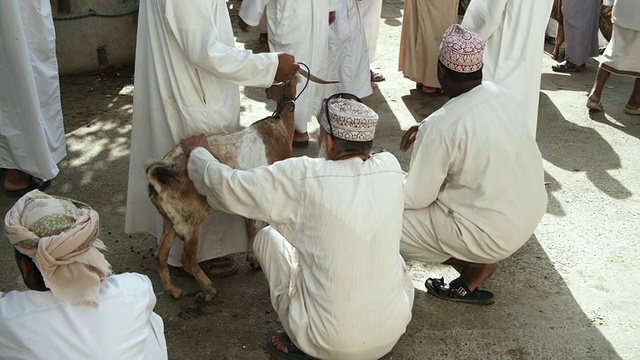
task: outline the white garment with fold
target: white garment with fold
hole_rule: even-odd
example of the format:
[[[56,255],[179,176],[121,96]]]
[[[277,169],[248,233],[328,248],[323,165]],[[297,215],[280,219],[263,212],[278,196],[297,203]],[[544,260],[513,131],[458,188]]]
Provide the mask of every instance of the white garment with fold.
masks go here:
[[[509,256],[523,245],[533,233],[546,210],[547,200],[541,154],[535,141],[530,135],[527,122],[522,116],[513,96],[505,89],[490,82],[484,82],[472,90],[453,98],[421,123],[412,152],[410,166],[404,185],[405,209],[403,248],[405,243],[416,249],[419,242],[428,242],[429,252],[402,252],[403,256],[426,261],[442,261],[449,257],[476,263],[493,263]],[[440,233],[453,235],[444,237],[436,236]]]
[[[327,79],[340,81],[340,84],[324,85],[324,99],[336,93],[344,92],[353,94],[361,98],[371,95],[373,91],[371,86],[368,53],[359,5],[363,2],[356,0],[341,0],[336,13],[336,21],[330,26],[329,35],[329,45]]]
[[[197,148],[192,152],[188,165],[189,176],[200,193],[206,195],[208,202],[217,208],[268,222],[271,226],[260,231],[254,246],[270,285],[272,303],[284,328],[297,346],[310,356],[326,359],[377,359],[389,352],[403,333],[411,318],[414,290],[399,251],[403,212],[402,171],[397,160],[391,153],[379,153],[364,161],[358,158],[333,161],[303,157],[293,158],[245,171],[232,169],[220,163],[205,149]]]
[[[125,229],[127,233],[148,232],[156,235],[160,240],[162,225],[161,217],[148,198],[144,162],[159,160],[182,139],[191,135],[231,133],[239,130],[240,100],[239,85],[269,87],[273,82],[278,64],[277,54],[257,54],[236,48],[226,0],[193,0],[187,5],[181,0],[143,0],[140,5],[136,52],[135,85],[133,120]],[[217,212],[205,221],[198,252],[198,261],[246,250],[247,239],[244,218]],[[171,251],[168,264],[179,266],[183,242],[177,240]]]
[[[51,291],[13,291],[0,294],[0,357],[4,359],[26,360],[39,359],[93,359],[97,360],[130,359],[163,360],[168,358],[162,318],[153,312],[156,300],[151,282],[147,276],[134,273],[125,273],[110,276],[101,282],[100,300],[98,308],[87,305],[72,306],[54,297]]]
[[[327,79],[327,51],[329,24],[329,12],[337,9],[337,0],[243,0],[239,15],[249,26],[258,26],[265,10],[267,15],[268,40],[271,51],[292,54],[298,62],[306,64],[313,75]],[[300,82],[296,88],[300,95],[296,101],[295,114],[295,127],[298,132],[307,132],[307,128],[311,118],[319,113],[322,96],[324,95],[322,85],[310,82],[304,91],[305,82]]]
[[[54,28],[49,0],[1,0],[0,8],[0,168],[19,170],[44,180],[54,178],[59,172],[58,164],[66,155],[65,135],[62,115]]]
[[[535,138],[536,134],[542,61],[544,47],[545,33],[554,0],[472,0],[465,14],[461,25],[480,35],[487,43],[484,55],[484,63],[483,74],[484,80],[494,82],[510,91],[515,96],[522,111],[520,115],[525,117],[531,134]]]
[[[368,55],[370,63],[374,63],[376,56],[376,51],[379,32],[383,0],[359,0],[359,5],[362,12],[363,25],[364,25],[366,40],[368,47],[369,54]]]

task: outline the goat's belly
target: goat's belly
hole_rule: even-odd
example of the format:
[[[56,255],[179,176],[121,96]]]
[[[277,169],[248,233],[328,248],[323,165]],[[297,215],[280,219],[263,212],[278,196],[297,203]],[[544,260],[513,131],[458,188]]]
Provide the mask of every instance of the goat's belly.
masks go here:
[[[242,141],[239,145],[237,155],[237,163],[239,169],[248,169],[260,166],[268,165],[268,159],[267,161],[266,151],[263,140],[254,129],[249,129],[243,137]]]

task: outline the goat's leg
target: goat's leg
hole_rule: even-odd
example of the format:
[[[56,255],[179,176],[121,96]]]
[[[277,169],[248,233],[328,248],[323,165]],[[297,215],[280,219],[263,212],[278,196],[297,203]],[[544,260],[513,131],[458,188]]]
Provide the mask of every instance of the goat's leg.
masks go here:
[[[252,219],[245,218],[245,222],[248,240],[246,259],[249,263],[252,269],[257,270],[261,267],[258,259],[254,252],[253,245],[256,234],[257,233],[256,228],[256,221]]]
[[[174,242],[176,233],[172,225],[168,220],[163,218],[163,232],[159,246],[155,253],[155,258],[156,260],[160,278],[161,279],[164,291],[169,294],[174,298],[180,298],[182,295],[182,290],[172,284],[167,262],[168,260],[169,252]]]
[[[192,226],[190,231],[185,237],[183,251],[181,260],[185,270],[194,277],[204,292],[200,292],[196,295],[195,302],[200,303],[209,302],[217,293],[217,291],[209,278],[200,267],[197,261],[197,252],[199,245],[199,234],[201,226]]]

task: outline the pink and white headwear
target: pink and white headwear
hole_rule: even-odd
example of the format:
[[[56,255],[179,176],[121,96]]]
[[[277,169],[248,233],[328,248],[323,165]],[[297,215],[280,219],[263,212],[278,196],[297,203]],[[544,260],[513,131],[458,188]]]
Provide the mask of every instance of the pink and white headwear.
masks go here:
[[[5,216],[5,232],[10,242],[20,252],[32,258],[43,277],[45,284],[52,292],[55,297],[73,305],[85,304],[97,306],[99,302],[101,281],[111,273],[111,267],[99,250],[106,250],[105,244],[97,237],[99,226],[98,213],[85,204],[74,200],[53,196],[34,190],[20,198]]]
[[[331,127],[327,121],[327,115],[323,112],[320,117],[319,122],[327,134],[332,131],[334,136],[344,140],[356,142],[365,142],[374,140],[375,131],[378,120],[378,115],[370,108],[364,104],[355,100],[346,98],[331,98],[326,101],[328,101],[327,108],[329,113],[328,117],[331,122]]]
[[[482,69],[483,63],[483,54],[486,42],[480,38],[477,34],[457,24],[452,24],[445,32],[439,50],[439,59],[444,66],[456,72],[463,73],[471,73]]]

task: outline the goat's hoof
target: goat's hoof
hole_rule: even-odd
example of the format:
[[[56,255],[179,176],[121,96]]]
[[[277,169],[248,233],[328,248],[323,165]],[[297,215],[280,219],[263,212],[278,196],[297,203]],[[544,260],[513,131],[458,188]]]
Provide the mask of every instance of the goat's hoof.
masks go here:
[[[166,293],[170,295],[175,299],[180,299],[183,295],[183,294],[182,290],[178,289],[173,289],[171,290],[165,290],[165,294]]]
[[[217,291],[212,292],[211,294],[206,294],[203,290],[202,292],[198,292],[195,297],[195,303],[200,304],[206,303],[211,301],[213,297],[217,294]]]
[[[251,263],[249,264],[252,270],[257,271],[261,269],[261,265],[257,262],[255,263]]]

